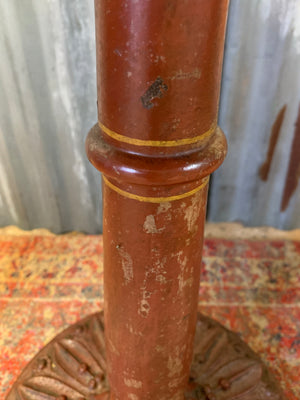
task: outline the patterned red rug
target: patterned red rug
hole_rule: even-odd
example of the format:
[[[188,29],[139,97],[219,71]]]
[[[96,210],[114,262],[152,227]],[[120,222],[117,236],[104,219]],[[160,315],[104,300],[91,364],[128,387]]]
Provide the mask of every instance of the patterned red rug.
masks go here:
[[[227,226],[223,232],[223,227],[208,228],[209,234],[204,246],[204,264],[199,305],[202,312],[215,318],[229,328],[240,333],[252,348],[260,354],[278,378],[289,400],[300,400],[300,233],[289,234],[272,234],[246,229],[239,226]],[[54,336],[70,324],[102,307],[103,287],[102,236],[94,236],[79,234],[72,234],[56,236],[42,230],[29,232],[20,231],[16,228],[8,228],[0,230],[0,391],[4,398],[17,375],[38,350]]]

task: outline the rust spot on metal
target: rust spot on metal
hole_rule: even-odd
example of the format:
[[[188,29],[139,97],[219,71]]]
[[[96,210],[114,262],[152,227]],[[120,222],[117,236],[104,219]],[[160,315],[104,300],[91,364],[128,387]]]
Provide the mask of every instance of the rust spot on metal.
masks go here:
[[[141,97],[141,101],[143,105],[144,108],[149,109],[153,108],[154,104],[152,101],[156,98],[161,98],[165,95],[164,94],[168,89],[168,87],[164,82],[161,77],[157,77],[157,79],[151,85],[147,90],[143,96]]]
[[[291,198],[297,188],[298,182],[300,175],[300,105],[299,107],[298,116],[296,121],[293,141],[291,149],[289,166],[286,177],[285,186],[282,198],[281,207],[281,211],[285,211],[289,204]]]
[[[80,335],[83,334],[84,330],[83,326],[77,326],[75,332],[76,335]]]
[[[88,368],[87,364],[83,363],[81,363],[78,370],[80,374],[85,374],[83,373],[87,372]]]
[[[43,358],[39,360],[38,359],[37,368],[40,371],[44,370],[47,366],[47,360]]]
[[[231,386],[230,382],[225,379],[221,379],[219,383],[222,389],[226,391],[227,390],[231,387]]]
[[[97,383],[95,379],[93,378],[89,381],[88,386],[90,390],[92,390],[96,389],[97,385]]]
[[[98,374],[95,378],[96,382],[99,383],[103,383],[105,380],[105,374],[103,373]]]
[[[267,181],[272,161],[275,151],[276,146],[278,141],[281,129],[284,119],[286,111],[287,106],[285,105],[284,105],[279,112],[273,125],[271,131],[268,150],[265,161],[260,168],[259,173],[260,177],[263,181]]]

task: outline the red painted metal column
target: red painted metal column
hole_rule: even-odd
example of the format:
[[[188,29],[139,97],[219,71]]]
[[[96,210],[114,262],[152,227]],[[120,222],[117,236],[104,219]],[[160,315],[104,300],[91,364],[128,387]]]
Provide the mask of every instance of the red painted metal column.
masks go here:
[[[189,376],[196,322],[203,236],[209,174],[222,163],[226,152],[226,142],[223,134],[217,126],[217,116],[228,0],[96,0],[96,24],[99,124],[91,130],[86,143],[87,154],[95,167],[103,172],[105,322],[106,348],[111,399],[120,400],[182,400]]]

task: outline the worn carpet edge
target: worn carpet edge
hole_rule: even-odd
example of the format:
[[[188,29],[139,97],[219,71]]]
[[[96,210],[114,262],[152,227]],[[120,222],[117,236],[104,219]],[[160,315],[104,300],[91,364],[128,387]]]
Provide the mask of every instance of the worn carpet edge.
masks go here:
[[[205,226],[205,238],[224,238],[237,239],[270,240],[287,240],[300,241],[300,229],[285,231],[270,227],[266,226],[262,227],[246,227],[239,223],[207,223]]]
[[[244,239],[263,240],[277,240],[275,239],[300,241],[300,229],[285,231],[270,227],[246,227],[239,223],[224,222],[226,223],[206,223],[205,228],[205,237],[210,238]],[[43,228],[28,230],[24,230],[15,226],[7,226],[0,229],[0,235],[15,236],[55,236],[57,235],[48,230]],[[85,233],[74,231],[63,234],[64,236],[75,235],[86,235]]]

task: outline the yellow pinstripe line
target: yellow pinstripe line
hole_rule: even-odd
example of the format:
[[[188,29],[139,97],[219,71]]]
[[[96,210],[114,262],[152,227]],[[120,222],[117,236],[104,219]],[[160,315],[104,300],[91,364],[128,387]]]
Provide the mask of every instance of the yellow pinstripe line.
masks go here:
[[[198,136],[191,138],[172,140],[161,141],[157,140],[146,140],[131,138],[113,131],[106,127],[106,126],[99,122],[100,128],[109,136],[115,140],[134,145],[138,146],[161,147],[170,147],[186,145],[195,143],[203,141],[211,136],[215,130],[217,126],[216,122],[213,123],[209,130]]]
[[[119,194],[125,197],[142,202],[158,203],[167,202],[178,200],[191,196],[196,193],[208,184],[209,180],[209,177],[206,177],[201,185],[190,191],[179,195],[177,195],[166,197],[145,197],[133,194],[125,191],[112,184],[103,174],[103,179],[106,185]]]

